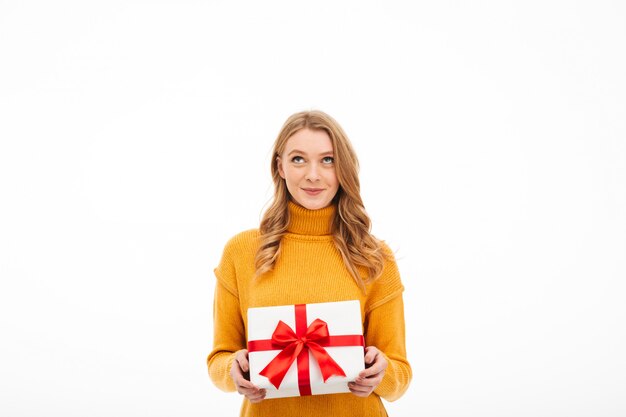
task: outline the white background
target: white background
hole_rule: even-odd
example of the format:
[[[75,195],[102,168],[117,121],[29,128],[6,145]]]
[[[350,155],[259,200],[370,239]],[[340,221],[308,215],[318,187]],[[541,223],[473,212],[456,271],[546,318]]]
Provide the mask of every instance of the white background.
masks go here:
[[[271,194],[269,151],[282,123],[293,112],[313,108],[327,111],[343,125],[360,157],[363,196],[376,233],[395,249],[406,290],[407,346],[415,377],[406,395],[387,406],[391,416],[626,416],[626,76],[626,5],[619,1],[282,1],[0,1],[0,413],[4,416],[237,416],[241,396],[216,390],[207,376],[205,358],[211,348],[213,269],[229,236],[256,225]]]

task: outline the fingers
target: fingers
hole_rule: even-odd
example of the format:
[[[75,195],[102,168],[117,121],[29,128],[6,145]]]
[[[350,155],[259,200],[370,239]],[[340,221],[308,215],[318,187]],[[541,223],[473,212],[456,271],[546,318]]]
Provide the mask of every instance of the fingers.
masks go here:
[[[384,374],[383,372],[372,377],[366,378],[357,377],[354,381],[349,383],[348,386],[351,392],[356,395],[361,397],[365,397],[371,394],[374,390],[380,383]]]
[[[351,393],[357,396],[362,397],[366,397],[370,395],[374,388],[366,386],[360,385],[354,382],[349,382],[348,385],[349,390],[350,389]]]
[[[243,395],[252,403],[256,403],[261,401],[265,398],[266,390],[258,387],[248,380],[247,376],[249,371],[248,352],[245,348],[236,353],[231,370],[231,376],[235,385],[236,389],[239,394]]]
[[[372,346],[366,347],[366,353],[364,359],[365,363],[370,366],[359,373],[359,378],[368,378],[373,377],[379,374],[384,372],[388,365],[387,361],[382,353],[376,348]]]
[[[238,386],[237,390],[240,394],[245,396],[251,403],[256,403],[261,401],[265,398],[266,394],[266,389],[261,389],[255,386],[248,381],[244,381],[248,384],[244,386]]]
[[[378,349],[373,346],[369,346],[365,348],[364,363],[369,364],[373,363],[376,357],[379,353]]]
[[[387,365],[387,361],[382,353],[376,348],[372,346],[366,348],[366,353],[364,359],[366,365],[370,366],[360,372],[355,381],[348,384],[349,389],[353,394],[361,397],[365,397],[371,394],[376,387],[381,383],[384,376]]]
[[[248,351],[247,349],[243,349],[241,350],[236,352],[235,361],[237,361],[241,370],[244,372],[249,372]]]

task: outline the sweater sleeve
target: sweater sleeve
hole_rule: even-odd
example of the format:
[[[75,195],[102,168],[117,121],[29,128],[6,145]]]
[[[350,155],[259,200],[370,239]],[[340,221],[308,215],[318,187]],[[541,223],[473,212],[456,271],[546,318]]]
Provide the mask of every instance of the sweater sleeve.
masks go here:
[[[371,286],[370,295],[366,304],[364,329],[366,345],[378,348],[384,355],[389,363],[381,384],[373,391],[387,401],[393,401],[401,397],[408,388],[412,375],[412,371],[406,355],[405,336],[404,306],[402,294],[404,288],[401,281],[397,265],[390,250],[384,245],[385,250],[389,256],[381,277]]]
[[[236,388],[230,375],[230,371],[235,355],[238,350],[246,348],[246,343],[244,325],[241,313],[236,281],[236,272],[231,254],[230,245],[227,245],[219,265],[214,271],[217,279],[215,286],[213,309],[214,330],[213,349],[208,356],[207,361],[209,375],[214,384],[223,391],[234,391]]]
[[[388,401],[394,401],[402,396],[407,389],[412,377],[412,371],[406,356],[404,314],[404,308],[402,294],[381,305],[370,312],[366,324],[366,344],[377,347],[384,355],[389,363],[382,381],[374,392]]]

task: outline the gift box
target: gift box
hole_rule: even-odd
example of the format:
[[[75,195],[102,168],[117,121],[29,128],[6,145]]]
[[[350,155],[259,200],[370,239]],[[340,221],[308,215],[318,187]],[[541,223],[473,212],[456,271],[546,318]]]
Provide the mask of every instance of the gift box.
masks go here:
[[[251,382],[267,391],[265,399],[350,392],[347,384],[355,379],[364,368],[364,339],[362,333],[360,305],[358,300],[350,301],[252,308],[248,308],[248,345]]]

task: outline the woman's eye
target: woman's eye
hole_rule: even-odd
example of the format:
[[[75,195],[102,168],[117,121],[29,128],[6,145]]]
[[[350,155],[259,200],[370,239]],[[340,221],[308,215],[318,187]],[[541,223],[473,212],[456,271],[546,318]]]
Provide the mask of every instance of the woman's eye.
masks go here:
[[[332,164],[334,162],[334,158],[332,157],[327,156],[322,159],[323,163],[328,164]]]
[[[295,163],[300,163],[304,162],[304,158],[300,156],[295,156],[290,160]]]

